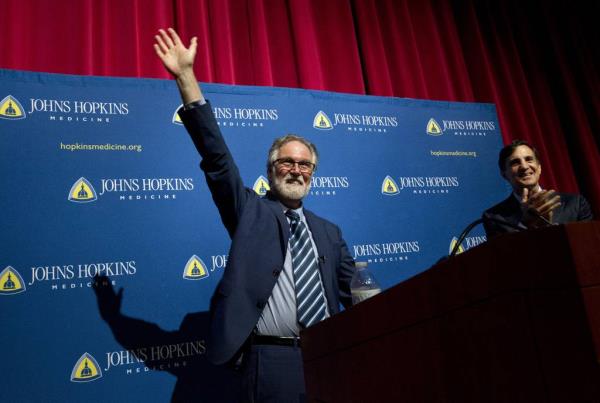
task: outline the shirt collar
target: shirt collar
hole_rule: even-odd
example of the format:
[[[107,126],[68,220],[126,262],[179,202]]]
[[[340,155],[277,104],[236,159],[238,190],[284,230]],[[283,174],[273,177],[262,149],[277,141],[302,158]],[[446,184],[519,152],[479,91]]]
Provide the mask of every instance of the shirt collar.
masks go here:
[[[279,202],[281,208],[284,213],[288,211],[289,210],[291,210],[297,213],[302,221],[303,220],[304,220],[303,206],[302,205],[298,208],[296,209],[292,209],[284,205],[283,203]]]

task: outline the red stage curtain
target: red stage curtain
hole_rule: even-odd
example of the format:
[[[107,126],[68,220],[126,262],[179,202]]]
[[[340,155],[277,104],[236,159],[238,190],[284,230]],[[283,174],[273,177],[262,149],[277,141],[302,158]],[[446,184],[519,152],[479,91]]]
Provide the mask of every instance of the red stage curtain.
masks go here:
[[[196,72],[201,81],[235,84],[295,87],[365,94],[453,101],[496,103],[505,143],[517,137],[529,140],[539,148],[544,169],[543,185],[548,188],[584,193],[593,205],[596,217],[600,217],[600,146],[598,114],[600,110],[599,37],[596,18],[600,10],[599,3],[561,2],[506,0],[221,0],[0,0],[0,24],[2,35],[1,68],[85,75],[169,78],[152,50],[153,36],[159,27],[174,26],[187,42],[191,36],[198,36],[200,45]]]

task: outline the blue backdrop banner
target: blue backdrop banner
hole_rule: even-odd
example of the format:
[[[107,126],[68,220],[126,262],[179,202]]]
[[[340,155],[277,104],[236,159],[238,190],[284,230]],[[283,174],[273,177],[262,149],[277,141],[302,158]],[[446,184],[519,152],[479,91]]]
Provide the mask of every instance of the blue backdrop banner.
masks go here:
[[[198,165],[201,160],[176,113],[181,101],[174,82],[168,80],[85,77],[0,70],[0,314],[3,358],[0,362],[0,402],[42,401],[231,401],[238,381],[234,373],[207,364],[205,339],[209,300],[227,262],[229,240]],[[495,108],[492,104],[455,103],[353,95],[294,89],[205,84],[203,88],[248,187],[262,194],[268,189],[265,168],[268,148],[274,138],[289,132],[305,136],[319,148],[320,160],[305,206],[339,225],[355,260],[364,261],[385,289],[429,268],[450,249],[462,229],[510,192],[498,174],[496,159],[502,141]],[[462,251],[486,241],[479,227],[463,242]],[[96,293],[91,286],[95,275],[107,276]]]

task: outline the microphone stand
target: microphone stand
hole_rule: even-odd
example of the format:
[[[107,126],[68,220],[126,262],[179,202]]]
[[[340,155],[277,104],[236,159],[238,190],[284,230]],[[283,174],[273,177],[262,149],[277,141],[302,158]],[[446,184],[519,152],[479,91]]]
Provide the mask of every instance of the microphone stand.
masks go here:
[[[462,243],[466,237],[474,227],[486,221],[489,221],[516,229],[517,231],[521,231],[525,228],[520,227],[509,222],[498,218],[490,217],[484,215],[484,216],[476,220],[468,225],[461,233],[454,247],[448,257],[451,257],[455,256]]]
[[[456,242],[449,256],[450,257],[451,257],[455,256],[462,243],[466,237],[474,227],[484,222],[484,218],[479,218],[473,222],[468,225],[462,232]]]

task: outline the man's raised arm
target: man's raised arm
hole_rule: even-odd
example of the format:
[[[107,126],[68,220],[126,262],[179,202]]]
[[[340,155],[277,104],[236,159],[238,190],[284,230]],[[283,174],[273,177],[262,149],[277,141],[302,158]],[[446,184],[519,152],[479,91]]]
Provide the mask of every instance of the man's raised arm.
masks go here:
[[[245,188],[237,167],[221,133],[217,122],[208,103],[204,98],[194,73],[193,66],[197,49],[197,37],[192,37],[188,49],[184,46],[178,34],[171,27],[167,31],[160,29],[159,34],[155,36],[154,50],[167,70],[174,76],[185,108],[178,110],[179,115],[194,144],[202,159],[200,166],[204,173],[210,190],[223,222],[232,238],[235,232],[241,213],[249,194],[255,194],[250,190]],[[191,105],[186,108],[189,104],[198,102],[203,105]]]
[[[159,29],[159,34],[155,36],[155,41],[154,48],[156,53],[161,60],[166,69],[173,75],[176,80],[182,99],[184,105],[197,101],[204,103],[205,101],[195,76],[193,69],[193,64],[195,59],[197,47],[197,38],[193,37],[188,48],[185,47],[177,33],[172,28],[168,28],[166,33],[164,29]]]

